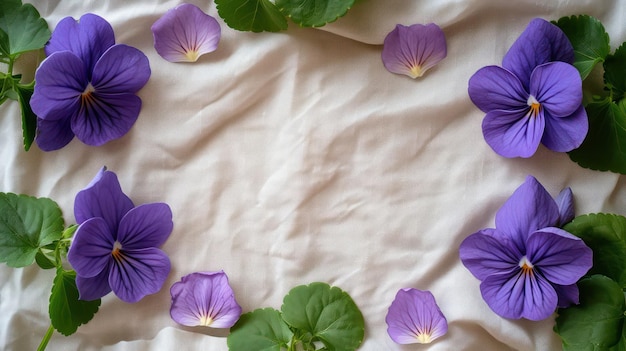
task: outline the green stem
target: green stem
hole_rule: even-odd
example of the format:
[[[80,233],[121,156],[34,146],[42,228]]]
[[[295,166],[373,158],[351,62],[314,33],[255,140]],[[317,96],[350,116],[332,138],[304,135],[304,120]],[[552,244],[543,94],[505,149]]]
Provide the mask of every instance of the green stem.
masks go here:
[[[47,331],[38,348],[37,351],[41,351],[45,350],[46,347],[54,332],[54,328],[51,323]]]
[[[4,81],[2,85],[2,89],[0,92],[0,97],[3,97],[8,89],[7,90],[7,86],[9,86],[12,81],[13,68],[14,60],[10,58],[9,59],[7,73]]]

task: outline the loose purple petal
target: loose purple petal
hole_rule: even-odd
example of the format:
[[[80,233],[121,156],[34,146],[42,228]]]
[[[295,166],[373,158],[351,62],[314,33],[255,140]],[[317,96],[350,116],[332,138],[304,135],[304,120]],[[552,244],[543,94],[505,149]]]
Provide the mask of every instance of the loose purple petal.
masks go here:
[[[171,267],[169,259],[165,253],[159,249],[155,248],[150,248],[138,250],[127,250],[122,246],[120,250],[120,258],[115,261],[111,268],[109,278],[109,284],[114,292],[121,300],[131,303],[137,302],[147,295],[154,294],[160,290],[168,275]]]
[[[528,236],[539,229],[554,225],[558,220],[559,216],[557,206],[554,200],[542,185],[532,176],[527,176],[525,182],[519,187],[515,191],[497,212],[495,221],[497,230],[503,233],[508,234],[510,239],[514,242],[520,252],[524,253]]]
[[[582,81],[576,68],[572,65],[561,62],[551,62],[537,67],[532,73],[530,83],[530,94],[536,98],[541,103],[541,107],[549,112],[552,117],[564,117],[569,116],[577,110],[581,106],[582,100]]]
[[[187,326],[204,326],[216,328],[229,328],[235,324],[240,317],[242,309],[236,301],[232,289],[224,272],[197,272],[185,276],[171,287],[172,304],[170,311],[171,318],[178,323]]]
[[[77,230],[72,244],[68,253],[68,260],[78,275],[86,278],[90,278],[95,276],[102,272],[112,258],[111,254],[114,246],[114,240],[111,236],[110,230],[105,220],[99,217],[95,217],[89,219],[81,224]]]
[[[527,244],[527,257],[532,264],[538,267],[541,273],[546,279],[555,284],[564,285],[570,285],[576,283],[581,277],[585,275],[592,266],[592,250],[579,238],[559,228],[550,227],[538,230],[529,236]]]
[[[133,94],[101,94],[97,92],[92,92],[90,97],[84,100],[83,106],[79,112],[72,118],[71,125],[72,130],[78,139],[86,144],[94,146],[99,146],[123,136],[128,132],[137,120],[142,104],[141,98]]]
[[[511,72],[497,66],[489,66],[479,69],[470,79],[468,85],[468,91],[470,98],[475,105],[485,113],[495,110],[519,110],[521,107],[526,106],[529,94],[524,88],[518,78]]]
[[[70,51],[80,58],[85,63],[84,72],[91,79],[91,73],[96,62],[108,48],[115,44],[114,32],[110,24],[105,19],[93,14],[90,13],[83,15],[78,22],[73,17],[67,17],[61,20],[57,25],[48,43],[45,48],[46,55],[61,51]]]
[[[37,127],[35,140],[39,148],[44,151],[50,151],[57,150],[65,146],[74,138],[74,134],[71,130],[71,118],[47,121],[39,118],[37,120]]]
[[[515,74],[521,81],[524,86],[528,89],[530,82],[530,76],[532,71],[538,66],[545,63],[555,61],[560,61],[568,63],[573,63],[574,59],[574,53],[572,45],[561,29],[547,21],[539,18],[532,20],[524,31],[505,55],[503,61],[502,66]]]
[[[120,221],[117,240],[122,244],[125,249],[141,249],[151,247],[158,247],[162,246],[169,236],[173,228],[172,215],[170,207],[164,203],[152,203],[138,206],[130,210]]]
[[[98,94],[124,94],[135,93],[141,89],[147,82],[151,74],[148,58],[139,49],[125,45],[119,44],[111,47],[99,58],[94,67],[91,84]]]
[[[412,78],[420,77],[429,69],[430,69],[447,56],[447,46],[445,36],[440,27],[433,23],[425,25],[417,24],[409,26],[405,26],[398,24],[386,37],[384,41],[382,53],[382,60],[384,65],[387,70],[393,73],[406,75]]]
[[[504,157],[510,158],[517,157],[527,158],[533,155],[536,151],[540,143],[545,127],[545,120],[543,114],[534,117],[530,116],[528,110],[515,110],[511,111],[503,110],[494,110],[487,113],[482,124],[482,129],[484,138],[488,145],[498,154]]]
[[[154,46],[158,54],[168,61],[173,62],[195,62],[202,55],[216,50],[221,36],[221,29],[219,24],[215,18],[206,14],[199,8],[192,4],[182,4],[170,10],[154,23],[151,28],[154,39]]]
[[[437,304],[434,297],[431,292],[410,288],[406,288],[398,291],[394,300],[390,306],[386,318],[386,322],[388,326],[388,334],[394,342],[401,344],[422,343],[429,343],[442,336],[447,333],[448,327],[446,319]]]
[[[589,124],[587,114],[583,106],[581,104],[576,111],[572,115],[561,118],[546,118],[546,124],[544,134],[542,138],[542,143],[549,149],[558,152],[569,152],[579,147],[583,142],[588,132]]]
[[[554,288],[549,282],[536,273],[524,274],[520,268],[512,272],[506,272],[489,276],[480,285],[481,292],[484,300],[495,313],[505,318],[517,319],[522,318],[536,321],[548,318],[555,310],[557,306],[558,297]]]
[[[99,299],[106,295],[112,291],[108,281],[108,278],[110,270],[110,266],[106,266],[105,269],[96,276],[91,278],[87,278],[76,275],[76,282],[77,288],[79,292],[79,299],[81,300],[90,301],[94,300]]]
[[[468,270],[478,279],[482,281],[491,275],[510,270],[517,266],[523,253],[519,252],[513,243],[508,241],[508,238],[500,236],[496,237],[484,234],[480,231],[469,236],[461,243],[459,251],[461,261]]]
[[[559,220],[555,226],[560,227],[573,220],[575,216],[574,204],[573,195],[571,188],[565,187],[559,194],[555,200],[559,211]]]
[[[111,233],[116,233],[112,237],[113,241],[117,240],[117,232],[118,224],[123,216],[134,207],[132,201],[123,193],[117,177],[114,172],[103,170],[96,175],[97,181],[90,183],[88,187],[82,190],[76,195],[74,207],[74,215],[78,225],[89,219],[95,217],[101,217],[106,221]]]

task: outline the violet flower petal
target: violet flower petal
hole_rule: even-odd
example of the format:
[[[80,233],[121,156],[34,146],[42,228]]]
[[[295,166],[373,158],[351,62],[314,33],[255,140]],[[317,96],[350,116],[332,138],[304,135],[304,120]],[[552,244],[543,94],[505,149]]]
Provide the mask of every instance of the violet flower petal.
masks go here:
[[[242,309],[235,299],[234,293],[224,272],[219,272],[202,272],[192,273],[183,277],[171,287],[170,291],[172,298],[172,303],[170,311],[171,318],[178,323],[187,326],[204,326],[216,328],[231,328],[240,317]]]
[[[482,129],[484,138],[488,145],[498,154],[504,157],[518,157],[527,158],[533,155],[536,151],[541,141],[545,128],[545,120],[543,114],[531,118],[528,114],[528,110],[516,110],[512,111],[502,110],[494,110],[487,113],[482,123]]]
[[[37,83],[34,88],[34,92],[30,101],[31,108],[38,117],[45,120],[58,120],[64,118],[68,118],[80,107],[80,97],[85,88],[88,84],[88,77],[81,68],[85,64],[75,55],[67,51],[56,53],[46,58],[40,65],[35,74],[35,79]]]
[[[568,152],[577,148],[583,143],[588,132],[589,125],[586,111],[581,104],[576,111],[571,115],[565,118],[546,118],[546,122],[544,134],[542,138],[542,143],[550,150],[558,152]]]
[[[200,56],[216,50],[221,37],[221,29],[219,24],[216,19],[205,13],[199,8],[192,4],[181,4],[167,12],[153,24],[151,28],[154,40],[154,46],[158,54],[169,62],[196,62]]]
[[[384,41],[382,53],[382,60],[384,65],[387,70],[393,73],[406,75],[412,78],[420,77],[428,70],[445,58],[447,54],[447,48],[446,39],[444,34],[440,27],[433,23],[425,25],[417,24],[406,26],[399,24],[387,35]]]
[[[480,288],[484,300],[495,313],[505,318],[517,319],[524,318],[535,321],[544,319],[550,316],[556,309],[558,298],[554,287],[546,280],[538,274],[524,273],[519,267],[511,272],[499,274],[495,274],[488,277],[481,283]]]
[[[570,306],[579,304],[579,290],[577,284],[565,285],[552,284],[556,291],[558,298],[557,308],[566,308]]]
[[[561,62],[551,62],[537,67],[532,72],[530,84],[530,94],[536,98],[541,103],[541,107],[548,111],[552,117],[566,117],[572,114],[581,106],[582,100],[582,81],[576,68],[572,65]]]
[[[123,216],[134,207],[131,199],[123,193],[116,174],[113,172],[101,169],[96,176],[96,181],[92,181],[87,187],[79,192],[75,197],[74,214],[77,223],[80,224],[93,217],[101,217],[107,222],[110,232],[117,233],[118,224]],[[116,240],[116,235],[111,239]]]
[[[65,146],[74,138],[74,134],[71,130],[71,119],[69,118],[54,120],[44,120],[40,118],[37,118],[37,127],[35,140],[39,148],[44,151],[50,151],[57,150]]]
[[[139,50],[130,46],[119,44],[109,48],[96,63],[94,67],[91,83],[97,94],[133,94],[140,90],[147,82],[151,74],[148,58]]]
[[[531,234],[528,239],[526,255],[530,263],[539,268],[542,275],[550,282],[561,285],[569,285],[574,284],[583,276],[587,273],[592,266],[592,250],[579,238],[561,229],[552,227],[548,227],[539,230]]]
[[[560,61],[572,64],[574,60],[574,53],[572,45],[562,30],[555,25],[543,19],[537,18],[532,20],[504,56],[502,66],[515,74],[521,81],[524,87],[528,89],[530,82],[530,76],[532,71],[538,66],[545,63],[555,61]]]
[[[157,248],[149,248],[138,250],[127,250],[122,246],[119,250],[114,263],[111,268],[108,281],[113,291],[121,300],[131,303],[137,302],[147,295],[154,294],[160,290],[170,271],[171,265],[168,257],[164,252]]]
[[[560,227],[573,220],[575,216],[574,204],[573,195],[571,188],[565,187],[559,194],[555,200],[559,211],[559,220],[555,226]]]
[[[410,288],[406,288],[398,291],[394,300],[391,304],[386,317],[387,329],[389,335],[394,342],[401,344],[421,343],[423,344],[431,342],[447,333],[448,327],[446,319],[437,304],[434,297],[431,292]]]
[[[88,278],[76,275],[76,282],[77,288],[79,292],[79,299],[81,300],[90,301],[94,300],[99,299],[106,295],[112,291],[108,281],[108,277],[110,272],[110,267],[111,263],[109,262],[103,271],[94,277]]]
[[[520,81],[513,73],[497,66],[487,66],[478,70],[470,79],[468,83],[468,91],[470,98],[475,105],[485,113],[495,110],[518,110],[523,106],[527,106],[528,95]]]
[[[496,274],[513,269],[518,265],[519,260],[523,253],[518,251],[516,247],[510,243],[507,247],[507,242],[506,238],[490,236],[485,234],[481,231],[471,235],[464,239],[460,246],[459,251],[460,258],[464,266],[478,279],[482,281],[492,274]]]
[[[519,186],[498,211],[495,220],[497,232],[506,234],[522,254],[526,252],[526,242],[529,235],[539,229],[554,225],[558,221],[559,215],[557,206],[554,200],[542,185],[534,177],[529,175],[523,184]]]
[[[117,239],[121,244],[123,248],[131,250],[162,246],[169,236],[173,228],[172,215],[170,207],[164,203],[151,203],[138,206],[127,212],[119,223],[118,235]]]
[[[59,22],[54,30],[48,43],[45,48],[46,55],[50,56],[53,53],[61,51],[69,51],[73,53],[85,63],[85,73],[91,80],[91,73],[96,62],[108,48],[115,44],[115,39],[113,30],[110,24],[104,19],[94,14],[89,13],[84,15],[77,21],[71,17],[66,17]]]
[[[90,278],[95,276],[102,272],[112,258],[112,252],[114,248],[114,242],[109,228],[105,220],[100,217],[95,217],[87,220],[78,227],[68,254],[68,260],[78,275],[86,278]]]

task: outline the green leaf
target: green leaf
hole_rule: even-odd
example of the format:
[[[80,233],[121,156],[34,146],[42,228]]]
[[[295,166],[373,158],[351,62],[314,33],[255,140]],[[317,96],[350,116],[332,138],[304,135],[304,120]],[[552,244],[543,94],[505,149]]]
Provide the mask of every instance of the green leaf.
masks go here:
[[[623,326],[621,336],[619,342],[610,348],[609,351],[626,351],[626,323],[623,323]]]
[[[285,18],[274,4],[268,0],[215,0],[217,7],[218,13],[228,26],[236,30],[257,32],[266,31],[275,32],[287,29],[287,22]]]
[[[579,216],[569,223],[564,226],[564,230],[582,239],[593,251],[593,266],[587,275],[601,274],[612,279],[622,286],[626,288],[626,258],[626,217],[610,214],[599,213]]]
[[[283,14],[291,18],[297,24],[304,27],[319,27],[336,20],[340,17],[344,16],[354,3],[354,0],[276,0],[276,5]]]
[[[23,137],[24,149],[28,152],[34,140],[37,126],[37,117],[30,107],[30,100],[34,91],[34,82],[28,85],[15,84],[14,88],[18,96],[18,101],[21,107]]]
[[[60,268],[57,272],[52,289],[49,304],[49,313],[52,324],[57,331],[66,336],[73,334],[79,326],[90,321],[98,310],[101,303],[100,299],[89,301],[79,300],[79,293],[75,282],[76,274],[74,271],[66,271]]]
[[[618,173],[626,174],[626,100],[623,100],[618,103],[613,102],[609,97],[603,100],[590,103],[585,107],[589,121],[589,131],[584,141],[580,147],[568,153],[571,159],[583,167],[603,171],[610,171]]]
[[[560,335],[564,350],[588,351],[605,350],[619,342],[622,333],[624,318],[624,312],[626,308],[624,297],[621,287],[614,281],[607,277],[595,275],[591,277],[582,279],[578,284],[580,297],[580,304],[564,309],[557,310],[559,315],[556,319],[555,332]]]
[[[574,66],[579,70],[582,79],[586,78],[598,62],[602,62],[606,58],[610,51],[609,38],[602,23],[596,19],[587,15],[579,15],[581,16],[561,17],[555,24],[562,29],[572,44],[575,54]]]
[[[39,267],[43,269],[51,269],[56,267],[56,265],[54,261],[54,257],[46,254],[40,250],[36,253],[35,260],[36,262]]]
[[[282,319],[279,311],[271,308],[260,309],[241,315],[237,323],[231,328],[230,333],[227,338],[227,343],[230,351],[247,351],[251,350],[274,351],[279,351],[283,348],[287,348],[292,340],[293,333]]]
[[[41,18],[39,12],[30,4],[21,4],[21,1],[11,0],[2,0],[0,3],[0,30],[6,34],[6,37],[0,35],[0,49],[11,58],[15,58],[20,54],[24,52],[43,48],[50,38],[51,33],[45,20]]]
[[[623,43],[612,55],[608,55],[604,63],[604,80],[607,87],[611,91],[614,102],[626,98],[626,43]]]
[[[337,287],[331,287],[324,283],[313,283],[307,286],[299,286],[294,288],[285,296],[281,310],[283,314],[283,319],[292,327],[309,333],[317,340],[321,341],[328,349],[338,351],[349,351],[356,350],[362,342],[364,335],[364,321],[361,312],[348,294]]]
[[[22,267],[32,264],[39,249],[59,239],[62,234],[64,223],[61,211],[55,202],[46,198],[37,198],[9,193],[0,193],[0,262],[5,262],[12,267]]]

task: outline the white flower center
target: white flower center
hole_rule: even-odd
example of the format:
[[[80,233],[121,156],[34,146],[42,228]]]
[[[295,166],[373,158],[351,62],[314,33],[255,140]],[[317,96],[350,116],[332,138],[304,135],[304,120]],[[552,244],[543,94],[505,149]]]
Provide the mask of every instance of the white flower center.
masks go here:
[[[519,263],[519,267],[521,268],[523,274],[533,274],[534,266],[527,258],[526,256],[523,256],[520,261]]]
[[[530,95],[527,101],[527,104],[530,108],[530,115],[531,117],[535,117],[539,114],[541,105],[538,101],[534,96]]]
[[[115,241],[113,248],[111,253],[113,257],[116,261],[121,262],[123,259],[123,255],[121,251],[122,247],[121,243],[117,241]]]

